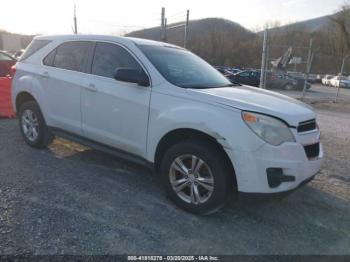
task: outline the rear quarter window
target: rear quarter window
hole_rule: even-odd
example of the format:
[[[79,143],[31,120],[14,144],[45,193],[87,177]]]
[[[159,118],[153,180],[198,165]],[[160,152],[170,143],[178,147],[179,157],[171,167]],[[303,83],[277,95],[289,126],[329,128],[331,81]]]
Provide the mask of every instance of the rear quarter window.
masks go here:
[[[58,49],[55,49],[52,51],[44,58],[43,63],[45,65],[49,66],[53,66],[56,53],[56,50]]]
[[[30,44],[26,49],[22,56],[21,56],[19,61],[22,61],[26,59],[31,56],[39,50],[41,49],[51,42],[50,40],[33,40]]]

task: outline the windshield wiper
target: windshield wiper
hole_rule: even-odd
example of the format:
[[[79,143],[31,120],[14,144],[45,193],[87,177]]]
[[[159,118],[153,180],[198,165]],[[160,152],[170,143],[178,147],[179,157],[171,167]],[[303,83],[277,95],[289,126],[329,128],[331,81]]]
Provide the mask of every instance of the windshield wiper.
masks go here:
[[[190,86],[191,85],[186,86],[182,86],[183,88],[196,89],[206,89],[221,88],[228,87],[241,86],[241,84],[237,83],[231,83],[229,84],[228,84],[220,86],[194,86],[196,85]]]
[[[241,84],[235,82],[235,83],[228,84],[223,86],[220,86],[220,88],[224,87],[228,87],[241,86]]]

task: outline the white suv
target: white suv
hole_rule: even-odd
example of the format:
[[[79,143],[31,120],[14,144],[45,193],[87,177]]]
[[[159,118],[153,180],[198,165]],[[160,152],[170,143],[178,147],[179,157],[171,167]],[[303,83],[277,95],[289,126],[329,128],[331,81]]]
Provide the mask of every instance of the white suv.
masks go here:
[[[214,212],[222,206],[230,193],[278,193],[292,190],[312,179],[321,167],[323,152],[319,139],[320,135],[313,110],[308,106],[298,101],[275,93],[246,86],[233,85],[215,69],[200,58],[185,49],[165,43],[138,39],[107,36],[79,35],[63,36],[43,36],[35,38],[16,66],[12,94],[24,140],[31,146],[41,148],[48,146],[56,135],[61,136],[138,163],[151,164],[163,179],[168,194],[176,204],[189,211],[202,214]]]

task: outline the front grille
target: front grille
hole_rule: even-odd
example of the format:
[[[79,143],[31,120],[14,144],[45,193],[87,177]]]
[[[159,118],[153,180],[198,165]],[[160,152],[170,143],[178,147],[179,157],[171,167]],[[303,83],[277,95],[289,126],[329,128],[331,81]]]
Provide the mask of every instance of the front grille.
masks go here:
[[[315,130],[317,127],[316,120],[314,119],[311,120],[299,123],[298,127],[297,128],[298,133],[299,133]]]
[[[304,146],[304,149],[306,154],[309,159],[318,157],[320,152],[320,144],[318,143],[310,145],[307,146]]]

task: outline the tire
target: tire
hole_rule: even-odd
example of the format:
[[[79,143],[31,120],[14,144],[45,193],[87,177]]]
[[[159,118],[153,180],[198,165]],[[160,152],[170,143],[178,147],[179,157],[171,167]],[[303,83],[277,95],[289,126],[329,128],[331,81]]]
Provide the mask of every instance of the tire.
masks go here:
[[[286,84],[284,87],[284,89],[289,91],[294,90],[294,86],[291,84]]]
[[[223,207],[233,187],[235,188],[229,175],[233,173],[233,170],[230,170],[227,163],[223,159],[222,153],[214,146],[209,143],[198,140],[186,140],[172,146],[165,154],[161,162],[160,169],[161,176],[168,196],[176,205],[183,209],[192,213],[206,215],[214,213]],[[175,181],[186,180],[184,169],[179,168],[182,165],[176,165],[175,162],[184,164],[188,169],[187,176],[187,182],[179,184],[174,187]],[[197,157],[197,163],[201,163],[197,172],[191,170],[192,162]],[[175,192],[175,187],[178,189],[183,186],[185,187],[178,193]],[[200,197],[198,199],[198,193]]]
[[[21,105],[18,116],[21,133],[26,143],[30,146],[36,148],[41,149],[45,148],[53,142],[54,136],[50,131],[47,126],[41,111],[38,105],[35,101],[29,101]]]

